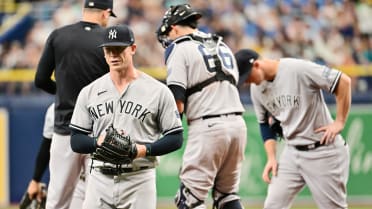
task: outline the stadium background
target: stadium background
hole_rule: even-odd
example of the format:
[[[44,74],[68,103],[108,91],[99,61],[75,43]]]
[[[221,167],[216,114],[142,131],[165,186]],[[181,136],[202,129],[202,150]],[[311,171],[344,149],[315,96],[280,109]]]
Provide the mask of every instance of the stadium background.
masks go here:
[[[372,1],[310,0],[267,0],[263,1],[245,0],[115,0],[114,10],[118,17],[111,20],[110,25],[121,23],[129,24],[133,28],[138,48],[135,61],[137,67],[160,80],[164,80],[166,74],[163,61],[163,49],[156,39],[155,31],[166,8],[173,4],[186,2],[197,8],[204,16],[199,26],[200,30],[214,32],[221,34],[234,52],[243,46],[255,49],[264,56],[274,58],[289,56],[308,59],[337,68],[351,76],[353,81],[353,89],[352,107],[349,119],[343,134],[350,145],[352,155],[348,188],[350,205],[366,205],[366,208],[372,208],[372,134],[371,130],[372,116]],[[36,66],[43,48],[46,38],[53,29],[80,20],[82,0],[69,0],[59,1],[55,0],[33,1],[0,0],[0,207],[19,201],[32,175],[34,162],[41,137],[44,114],[47,106],[53,101],[53,97],[35,88],[32,82]],[[265,196],[266,186],[261,179],[261,173],[266,159],[249,97],[249,89],[241,89],[241,98],[248,109],[244,115],[248,128],[248,143],[241,184],[241,193],[245,204],[261,206]],[[158,168],[158,189],[159,203],[170,203],[178,186],[177,173],[181,162],[182,149],[161,158],[161,162]],[[313,203],[306,188],[295,201],[297,205]],[[324,95],[333,112],[334,108],[334,100],[331,95]],[[48,173],[43,180],[48,182]]]

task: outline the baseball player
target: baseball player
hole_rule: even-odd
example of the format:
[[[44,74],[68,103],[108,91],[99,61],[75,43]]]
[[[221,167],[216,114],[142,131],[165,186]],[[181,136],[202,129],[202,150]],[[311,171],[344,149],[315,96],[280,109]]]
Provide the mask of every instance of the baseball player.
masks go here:
[[[54,103],[49,105],[44,118],[43,139],[38,152],[35,164],[35,168],[34,173],[32,179],[28,185],[27,189],[25,194],[29,197],[23,197],[20,203],[21,209],[23,206],[29,206],[35,199],[37,202],[36,207],[41,209],[45,208],[46,192],[46,185],[40,181],[47,168],[49,162],[50,156],[50,147],[53,134],[54,124]],[[85,168],[82,172],[81,177],[75,189],[71,204],[69,208],[72,209],[81,208],[84,198],[85,188],[84,174]]]
[[[27,205],[30,204],[32,200],[36,198],[37,202],[42,203],[44,197],[45,199],[45,194],[43,194],[43,189],[44,185],[41,181],[43,175],[48,165],[50,157],[49,151],[53,132],[54,118],[54,102],[48,108],[46,112],[44,120],[43,133],[43,139],[38,152],[35,164],[34,172],[32,180],[29,183],[26,193],[28,196],[28,202],[24,197],[21,201],[21,208],[23,204]],[[27,201],[27,204],[23,202]]]
[[[305,60],[290,58],[283,58],[278,60],[266,59],[259,59],[259,55],[255,51],[248,49],[242,49],[235,54],[241,76],[240,84],[251,83],[251,97],[260,127],[267,155],[267,162],[262,175],[264,181],[269,183],[268,192],[264,205],[264,209],[290,208],[296,194],[302,190],[304,186],[308,186],[317,205],[320,209],[339,208],[347,208],[346,195],[346,186],[349,170],[349,149],[345,142],[340,134],[344,127],[348,116],[351,102],[351,95],[350,78],[346,75],[337,70]],[[268,127],[268,123],[265,118],[266,112],[269,112],[280,121],[283,132],[285,146],[278,163],[276,159],[276,143],[274,134]],[[335,120],[333,120],[324,100],[322,90],[335,94],[336,102],[336,113]]]
[[[205,201],[211,189],[214,202],[214,208],[223,209],[238,209],[242,208],[238,194],[241,169],[246,143],[246,126],[242,116],[244,109],[240,99],[237,87],[238,71],[234,56],[228,46],[223,42],[221,37],[216,35],[203,33],[197,29],[197,22],[201,15],[187,4],[179,4],[168,9],[157,32],[159,41],[166,47],[165,54],[165,60],[168,73],[166,83],[173,93],[177,104],[178,110],[181,114],[185,113],[188,123],[188,140],[183,156],[183,161],[180,173],[180,187],[176,195],[176,204],[178,208],[206,208]]]
[[[78,94],[82,88],[97,78],[108,72],[108,66],[104,60],[102,50],[97,48],[97,45],[102,42],[103,27],[107,25],[110,16],[116,16],[113,12],[113,0],[85,0],[82,18],[80,22],[59,28],[53,31],[48,38],[40,60],[38,64],[35,79],[35,85],[40,88],[49,93],[56,94],[55,103],[55,122],[53,138],[51,145],[50,156],[50,180],[48,190],[47,209],[66,209],[69,207],[74,189],[86,160],[86,156],[75,153],[71,150],[70,143],[70,132],[69,125],[76,99]],[[55,81],[51,78],[54,71]]]
[[[133,64],[133,56],[137,50],[132,30],[126,25],[108,27],[104,35],[105,40],[102,45],[106,61],[110,67],[110,72],[83,88],[78,97],[71,121],[70,127],[73,131],[71,141],[71,145],[74,151],[81,153],[96,153],[103,145],[105,138],[105,130],[112,127],[120,131],[121,135],[134,140],[137,152],[130,163],[124,164],[116,164],[110,163],[112,159],[102,160],[93,159],[83,209],[103,208],[156,209],[156,190],[155,167],[158,162],[157,156],[169,153],[180,148],[183,140],[183,129],[179,114],[171,92],[165,85],[135,68]]]
[[[40,181],[47,168],[50,158],[50,147],[53,133],[54,125],[54,102],[48,108],[45,115],[43,130],[43,139],[36,159],[34,172],[32,180],[30,181],[26,191],[27,196],[28,195],[28,204],[31,204],[31,201],[36,198],[38,204],[41,204],[39,208],[45,208],[44,202],[43,198],[46,198],[45,188],[45,184]],[[84,174],[85,176],[85,168],[82,172],[81,177],[75,189],[71,204],[69,208],[72,209],[81,208],[84,199],[85,187]],[[23,201],[27,201],[22,199],[21,202],[22,206]]]

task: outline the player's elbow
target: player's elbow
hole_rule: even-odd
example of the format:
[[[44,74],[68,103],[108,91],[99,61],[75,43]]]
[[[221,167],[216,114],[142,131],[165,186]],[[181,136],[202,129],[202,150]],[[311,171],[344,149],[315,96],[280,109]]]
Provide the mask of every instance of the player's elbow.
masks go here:
[[[35,76],[34,83],[36,87],[45,91],[51,94],[55,94],[56,92],[56,86],[55,82],[48,78],[46,78],[42,76]]]
[[[340,92],[346,93],[350,94],[351,92],[351,78],[347,75],[343,73],[344,74],[342,74],[337,86],[336,91],[336,95],[340,94]]]
[[[341,82],[344,83],[345,86],[351,86],[351,78],[347,75],[344,73],[341,75]]]
[[[174,146],[175,150],[181,149],[180,148],[182,147],[183,141],[183,132],[181,131],[178,135],[177,140],[175,140],[176,144],[175,142],[175,148]]]

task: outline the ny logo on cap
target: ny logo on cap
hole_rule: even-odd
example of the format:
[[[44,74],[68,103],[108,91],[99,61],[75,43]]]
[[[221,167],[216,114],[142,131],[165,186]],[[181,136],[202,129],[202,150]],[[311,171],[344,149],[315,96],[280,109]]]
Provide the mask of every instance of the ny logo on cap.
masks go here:
[[[117,31],[115,29],[111,29],[109,32],[108,38],[111,39],[116,39],[117,37]]]
[[[94,7],[94,2],[89,2],[88,5],[90,7]]]

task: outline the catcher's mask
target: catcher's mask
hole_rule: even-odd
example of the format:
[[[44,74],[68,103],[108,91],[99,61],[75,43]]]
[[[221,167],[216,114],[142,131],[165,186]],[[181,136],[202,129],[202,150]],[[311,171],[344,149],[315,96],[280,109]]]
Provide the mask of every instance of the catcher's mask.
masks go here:
[[[196,23],[197,20],[203,16],[198,12],[192,9],[189,4],[179,4],[181,5],[172,6],[168,9],[163,17],[162,22],[158,29],[157,30],[157,34],[158,40],[163,46],[165,48],[169,45],[171,41],[167,37],[171,29],[171,25],[175,25],[178,24],[183,23],[183,25],[188,25],[191,27],[196,28],[197,24]]]

